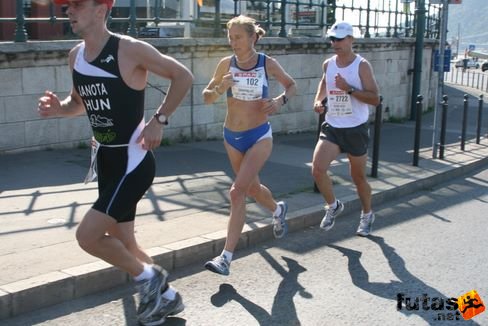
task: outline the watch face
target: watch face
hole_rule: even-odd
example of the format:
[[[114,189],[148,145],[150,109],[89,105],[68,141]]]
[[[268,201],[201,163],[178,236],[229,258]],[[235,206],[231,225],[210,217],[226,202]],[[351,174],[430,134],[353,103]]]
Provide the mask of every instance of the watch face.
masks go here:
[[[161,114],[162,115],[158,115],[157,118],[160,123],[164,124],[167,120],[167,119],[165,115]]]
[[[162,124],[166,125],[168,124],[168,120],[166,116],[163,114],[158,113],[154,114],[154,116],[159,123]]]

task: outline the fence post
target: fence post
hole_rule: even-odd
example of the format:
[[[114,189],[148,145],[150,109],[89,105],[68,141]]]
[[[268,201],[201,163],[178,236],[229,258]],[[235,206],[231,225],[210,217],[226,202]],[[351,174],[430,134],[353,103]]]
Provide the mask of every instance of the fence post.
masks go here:
[[[320,5],[321,11],[320,28],[323,33],[324,31],[326,15],[326,6],[325,1],[322,1]]]
[[[286,37],[287,33],[286,32],[286,0],[281,0],[281,15],[280,30],[278,36],[281,37]]]
[[[27,40],[27,33],[25,27],[25,19],[23,7],[24,7],[24,0],[17,0],[16,5],[16,21],[15,38],[15,42],[26,42]]]
[[[413,166],[418,166],[419,156],[420,139],[421,127],[422,107],[422,103],[423,99],[422,95],[418,95],[417,97],[416,106],[416,119],[415,130],[414,149],[413,162]]]
[[[376,107],[375,111],[374,132],[373,144],[372,163],[371,176],[377,179],[378,173],[379,151],[381,126],[382,124],[382,103],[383,99],[380,95],[380,104]]]
[[[128,35],[133,36],[131,37],[136,37],[137,34],[136,25],[137,16],[136,11],[136,5],[135,0],[131,0],[130,3],[129,23]]]
[[[220,37],[221,31],[221,21],[220,12],[221,14],[220,5],[221,1],[219,0],[215,0],[215,8],[214,27],[214,37]]]
[[[268,0],[266,6],[266,31],[269,36],[271,36],[273,35],[271,27],[271,4]],[[235,14],[237,17],[237,12]],[[237,0],[235,0],[236,2],[237,4]]]
[[[476,144],[480,144],[481,129],[482,119],[483,100],[483,95],[482,93],[479,97],[478,117],[477,124],[477,129]]]
[[[370,0],[368,0],[367,4],[366,15],[366,30],[364,36],[364,38],[370,38],[370,36],[371,36],[369,31],[370,25]]]
[[[445,142],[446,134],[447,117],[448,103],[448,96],[444,94],[443,98],[442,107],[441,126],[440,135],[439,156],[440,159],[444,159]]]
[[[465,151],[465,143],[467,124],[468,104],[468,95],[466,94],[464,94],[464,104],[463,113],[462,126],[461,143],[461,147],[460,147],[462,151]]]

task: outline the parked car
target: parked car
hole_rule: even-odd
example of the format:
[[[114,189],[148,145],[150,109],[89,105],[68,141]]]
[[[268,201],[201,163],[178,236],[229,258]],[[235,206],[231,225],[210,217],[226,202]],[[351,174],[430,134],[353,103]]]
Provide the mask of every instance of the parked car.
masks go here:
[[[464,62],[465,60],[467,61],[466,66],[466,68],[474,68],[478,69],[480,67],[479,63],[473,60],[473,59],[461,59],[457,61],[456,60],[455,67],[457,68],[461,68],[465,67],[465,63]]]
[[[481,66],[481,69],[484,73],[484,71],[488,70],[488,61],[484,61],[486,62],[483,62]]]

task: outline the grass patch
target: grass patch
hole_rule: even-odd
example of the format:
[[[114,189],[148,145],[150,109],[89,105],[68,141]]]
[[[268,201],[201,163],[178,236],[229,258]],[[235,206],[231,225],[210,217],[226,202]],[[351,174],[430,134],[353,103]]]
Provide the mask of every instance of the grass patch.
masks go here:
[[[168,138],[163,138],[161,141],[160,146],[171,146],[172,143],[171,140],[167,139]]]
[[[407,118],[403,117],[389,117],[387,121],[387,122],[392,123],[396,123],[401,124],[406,122],[407,120]]]
[[[79,142],[77,146],[75,147],[78,149],[85,149],[89,148],[88,144],[85,142]]]

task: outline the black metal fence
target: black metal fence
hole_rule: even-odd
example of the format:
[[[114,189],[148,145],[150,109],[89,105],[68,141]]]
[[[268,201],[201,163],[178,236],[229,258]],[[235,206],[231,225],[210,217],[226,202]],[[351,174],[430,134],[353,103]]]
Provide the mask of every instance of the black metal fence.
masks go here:
[[[322,36],[324,29],[328,28],[337,20],[346,20],[355,26],[363,37],[414,37],[416,32],[416,12],[423,10],[426,15],[425,38],[439,38],[440,5],[427,3],[424,8],[415,8],[420,1],[404,3],[407,0],[295,0],[277,0],[255,1],[229,0],[203,0],[203,6],[198,6],[196,0],[118,0],[113,8],[108,22],[111,30],[137,37],[225,37],[225,22],[233,16],[244,14],[255,18],[266,30],[268,35],[284,37],[295,36]],[[56,6],[47,0],[15,0],[15,4],[5,0],[0,2],[0,39],[7,41],[24,42],[30,39],[67,39],[76,37],[70,31],[69,24],[65,14],[65,8]],[[53,32],[43,33],[38,31],[55,26],[59,27]]]

